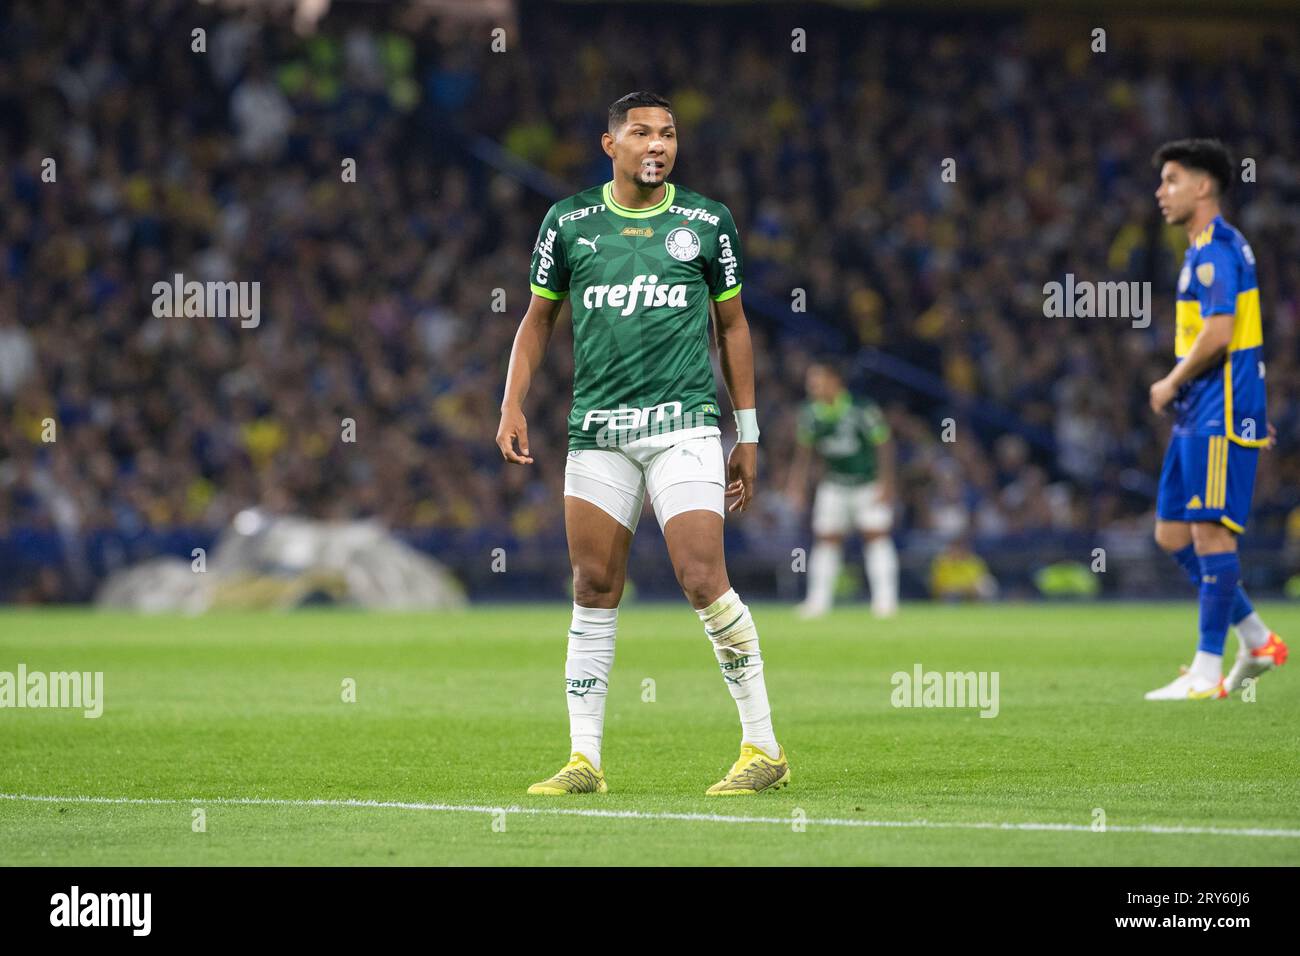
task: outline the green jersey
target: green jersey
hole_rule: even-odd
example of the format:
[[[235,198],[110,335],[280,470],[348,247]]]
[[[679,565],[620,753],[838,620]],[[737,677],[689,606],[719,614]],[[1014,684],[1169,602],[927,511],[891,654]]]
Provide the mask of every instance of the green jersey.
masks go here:
[[[879,407],[870,401],[855,402],[849,391],[844,389],[832,403],[806,402],[800,412],[797,435],[800,444],[813,446],[827,464],[826,479],[840,484],[861,484],[876,480],[878,469],[876,446],[890,439],[890,430]]]
[[[742,277],[741,248],[733,218],[726,206],[668,182],[662,202],[641,210],[619,206],[608,182],[555,203],[544,218],[531,258],[530,287],[534,294],[554,300],[569,298],[572,310],[575,366],[573,403],[568,421],[569,450],[607,447],[652,434],[699,426],[718,426],[718,399],[709,349],[709,299],[724,301],[740,292]]]

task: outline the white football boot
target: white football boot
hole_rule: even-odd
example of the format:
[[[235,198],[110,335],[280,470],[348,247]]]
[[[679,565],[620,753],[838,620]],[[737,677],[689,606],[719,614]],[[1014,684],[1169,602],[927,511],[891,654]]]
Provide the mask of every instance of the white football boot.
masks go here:
[[[1217,681],[1211,681],[1193,674],[1184,667],[1179,677],[1169,684],[1145,694],[1144,700],[1193,700],[1222,699],[1228,696],[1224,686],[1224,680],[1221,676]]]
[[[1276,666],[1281,666],[1286,662],[1288,655],[1287,645],[1274,633],[1270,632],[1268,641],[1263,647],[1252,650],[1242,643],[1233,666],[1225,681],[1225,690],[1230,693],[1240,688],[1245,680],[1256,678]]]

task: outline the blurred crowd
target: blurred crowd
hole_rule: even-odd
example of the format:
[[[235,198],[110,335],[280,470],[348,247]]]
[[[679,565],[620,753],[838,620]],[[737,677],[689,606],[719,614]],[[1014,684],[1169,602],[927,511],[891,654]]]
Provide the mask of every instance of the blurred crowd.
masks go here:
[[[729,204],[744,240],[746,301],[756,349],[764,493],[737,533],[752,542],[800,535],[807,521],[782,497],[811,342],[835,342],[855,390],[883,404],[899,445],[900,531],[942,541],[1088,529],[1148,530],[1168,425],[1146,408],[1147,387],[1172,364],[1173,287],[1186,238],[1157,219],[1150,154],[1165,139],[1213,133],[1255,164],[1255,181],[1233,189],[1226,214],[1253,243],[1261,284],[1271,417],[1281,441],[1259,472],[1251,534],[1300,537],[1300,53],[1292,41],[1261,38],[1207,59],[1118,43],[1095,55],[1086,43],[1038,44],[1019,20],[962,24],[873,16],[870,29],[844,30],[838,13],[808,24],[810,52],[794,53],[776,15],[767,30],[690,10],[698,22],[667,30],[641,13],[527,4],[506,52],[492,53],[483,28],[403,27],[390,8],[338,6],[313,38],[182,0],[125,1],[112,14],[62,0],[17,0],[0,11],[0,494],[0,538],[28,528],[71,537],[97,529],[219,528],[246,506],[324,517],[376,517],[396,528],[434,531],[450,550],[484,540],[552,548],[561,540],[564,437],[572,370],[570,327],[562,320],[526,407],[535,466],[505,467],[493,442],[507,358],[527,298],[528,259],[552,181],[573,191],[609,178],[598,143],[609,101],[649,87],[672,100],[682,139],[675,180]],[[1145,330],[1120,319],[1044,318],[1044,283],[1076,279],[1152,281],[1153,323]],[[261,282],[261,321],[156,316],[152,287],[173,279]],[[518,163],[486,162],[489,141]],[[790,311],[794,289],[805,290],[808,312]]]

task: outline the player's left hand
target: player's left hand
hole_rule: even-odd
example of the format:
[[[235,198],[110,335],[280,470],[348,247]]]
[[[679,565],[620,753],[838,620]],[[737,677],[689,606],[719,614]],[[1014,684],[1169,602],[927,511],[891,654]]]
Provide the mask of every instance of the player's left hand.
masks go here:
[[[724,497],[737,499],[728,506],[728,512],[744,512],[756,494],[757,442],[738,442],[733,447],[728,459],[728,483]]]
[[[1155,413],[1161,414],[1164,410],[1175,398],[1177,389],[1165,377],[1150,386],[1149,395],[1150,406]]]

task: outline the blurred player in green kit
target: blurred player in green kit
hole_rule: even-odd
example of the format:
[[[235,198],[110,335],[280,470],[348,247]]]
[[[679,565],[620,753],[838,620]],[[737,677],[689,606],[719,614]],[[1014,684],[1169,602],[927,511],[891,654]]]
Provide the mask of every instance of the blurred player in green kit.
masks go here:
[[[839,372],[827,362],[817,362],[808,368],[806,383],[809,400],[801,409],[798,428],[798,449],[789,480],[788,496],[800,510],[807,505],[807,488],[814,455],[823,459],[825,469],[814,498],[812,522],[815,541],[808,565],[808,593],[798,612],[804,617],[819,617],[829,612],[841,563],[844,537],[853,529],[861,533],[873,615],[890,618],[897,612],[899,564],[891,534],[895,493],[895,454],[889,428],[879,407],[869,400],[854,399]]]

